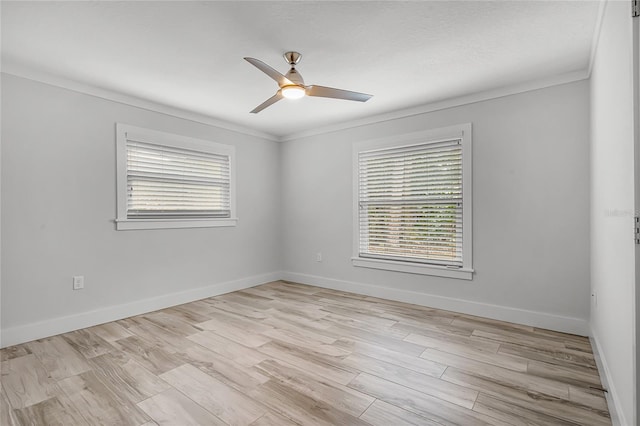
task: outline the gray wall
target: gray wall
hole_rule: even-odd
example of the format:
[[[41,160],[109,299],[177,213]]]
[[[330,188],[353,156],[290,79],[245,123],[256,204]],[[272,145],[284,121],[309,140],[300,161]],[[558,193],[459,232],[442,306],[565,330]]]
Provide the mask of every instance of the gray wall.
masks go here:
[[[289,279],[349,290],[354,290],[493,317],[586,334],[589,309],[589,89],[587,80],[573,83],[419,115],[286,142],[282,148],[283,246],[284,271]],[[473,250],[475,275],[472,281],[409,274],[353,267],[350,260],[352,253],[352,144],[358,141],[446,126],[466,122],[473,123]],[[323,262],[316,262],[316,252],[323,252]]]
[[[280,277],[556,329],[585,333],[589,307],[589,157],[588,144],[589,82],[583,81],[288,142],[280,144],[10,76],[4,74],[2,103],[2,317],[3,335],[35,338],[34,333],[58,332],[195,298],[223,289],[257,284]],[[474,234],[474,280],[467,281],[352,267],[352,143],[360,141],[467,122],[473,122]],[[239,225],[235,228],[115,231],[115,121],[237,146]],[[86,289],[71,291],[71,276],[85,275]],[[323,262],[316,262],[316,252],[323,252]]]
[[[75,314],[85,322],[95,318],[106,320],[119,312],[119,306],[166,296],[160,304],[180,303],[190,291],[223,283],[255,285],[280,270],[280,209],[279,144],[265,140],[3,74],[2,79],[2,325],[5,330],[45,321],[40,327],[46,330],[50,321],[65,317],[72,317],[62,327],[85,326],[72,321]],[[115,231],[116,200],[115,129],[116,121],[162,131],[235,145],[237,157],[237,209],[239,220],[237,227],[122,231]],[[72,275],[85,275],[85,290],[72,291]],[[184,298],[171,298],[179,292]],[[103,315],[91,315],[96,309]],[[100,310],[117,307],[106,313]],[[131,309],[142,309],[143,304]]]
[[[591,291],[598,296],[592,303],[591,314],[592,335],[597,346],[602,362],[601,375],[606,374],[610,409],[618,417],[613,424],[628,425],[637,424],[634,418],[635,395],[634,358],[634,325],[635,248],[632,237],[634,208],[634,155],[632,93],[632,22],[626,2],[610,2],[606,4],[604,17],[591,78],[591,259]]]

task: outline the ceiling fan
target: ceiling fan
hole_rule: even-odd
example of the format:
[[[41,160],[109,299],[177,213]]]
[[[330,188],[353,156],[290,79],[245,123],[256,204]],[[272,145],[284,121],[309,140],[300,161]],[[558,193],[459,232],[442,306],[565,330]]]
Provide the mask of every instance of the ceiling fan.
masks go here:
[[[283,98],[294,99],[298,99],[304,96],[320,97],[340,99],[364,102],[370,99],[372,95],[328,87],[315,85],[305,85],[302,77],[294,67],[300,60],[302,55],[297,52],[287,52],[282,56],[292,68],[284,75],[263,62],[255,58],[245,57],[244,59],[262,71],[278,83],[279,89],[276,94],[252,110],[251,113],[257,113]]]

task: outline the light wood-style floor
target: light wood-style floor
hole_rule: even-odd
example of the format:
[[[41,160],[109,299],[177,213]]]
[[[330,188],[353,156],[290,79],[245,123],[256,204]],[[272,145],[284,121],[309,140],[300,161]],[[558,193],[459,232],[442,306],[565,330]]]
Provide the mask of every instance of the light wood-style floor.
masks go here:
[[[590,345],[586,338],[401,303],[281,281],[8,348],[2,350],[0,424],[5,425],[193,425],[382,425],[610,425],[609,416]]]

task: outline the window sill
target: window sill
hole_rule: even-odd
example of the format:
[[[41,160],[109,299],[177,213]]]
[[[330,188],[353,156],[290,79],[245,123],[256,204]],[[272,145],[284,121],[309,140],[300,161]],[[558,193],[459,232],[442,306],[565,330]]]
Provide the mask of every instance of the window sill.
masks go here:
[[[352,257],[352,264],[357,267],[362,267],[408,273],[416,274],[437,276],[449,278],[454,278],[468,280],[472,280],[473,276],[473,269],[463,268],[449,268],[445,266],[410,263],[388,260],[363,258],[359,257]]]
[[[237,222],[237,218],[228,219],[194,219],[184,220],[180,219],[168,220],[131,219],[116,219],[116,230],[132,230],[155,229],[189,228],[218,227],[229,227],[236,226]]]

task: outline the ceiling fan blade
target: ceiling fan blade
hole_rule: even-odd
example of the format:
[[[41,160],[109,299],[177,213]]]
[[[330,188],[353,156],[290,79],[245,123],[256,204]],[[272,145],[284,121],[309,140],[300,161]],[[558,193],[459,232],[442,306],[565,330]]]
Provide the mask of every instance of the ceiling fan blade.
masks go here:
[[[283,97],[280,90],[278,90],[278,92],[273,96],[249,112],[252,113],[257,113],[261,111],[271,105],[283,98]]]
[[[373,95],[339,89],[315,85],[311,85],[306,87],[306,94],[309,96],[332,98],[356,101],[365,102],[370,99]]]
[[[288,85],[294,85],[294,83],[292,82],[282,74],[263,62],[255,58],[245,57],[244,59],[262,71],[270,77],[277,82],[280,87]]]

